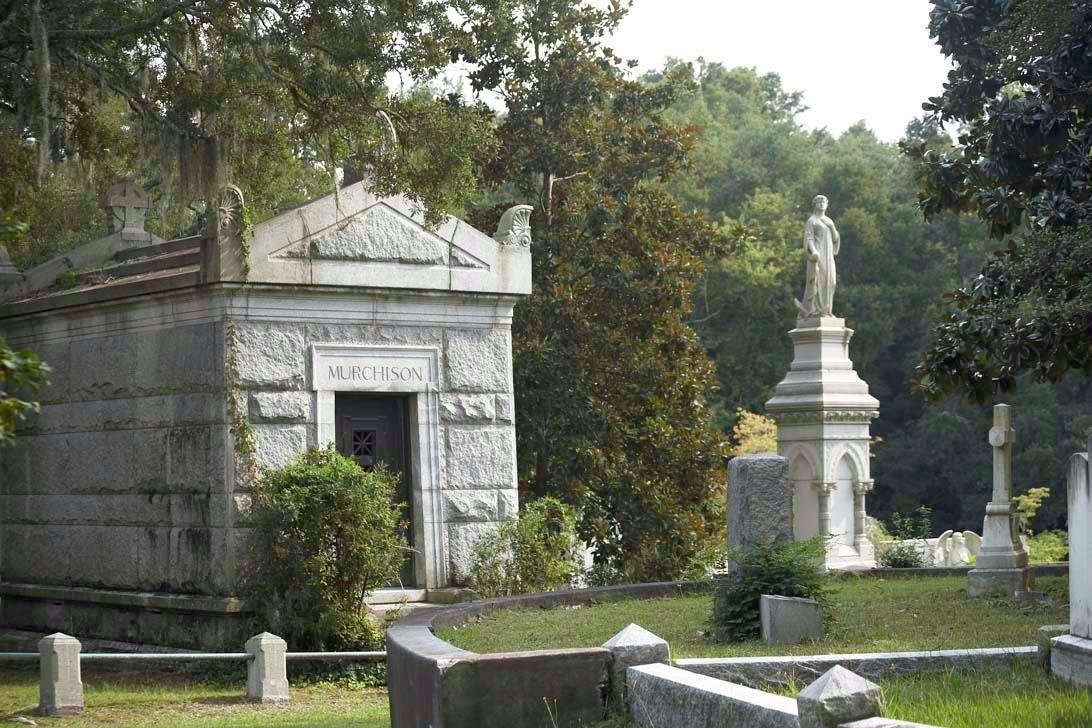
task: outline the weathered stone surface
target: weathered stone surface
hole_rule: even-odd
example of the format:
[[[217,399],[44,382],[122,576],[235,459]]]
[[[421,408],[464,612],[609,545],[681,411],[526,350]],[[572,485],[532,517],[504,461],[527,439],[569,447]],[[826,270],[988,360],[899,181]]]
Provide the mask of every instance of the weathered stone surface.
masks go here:
[[[294,329],[280,326],[251,324],[238,326],[238,344],[236,354],[238,362],[240,384],[247,387],[269,387],[283,389],[300,389],[304,387],[306,361],[304,340],[302,334]]]
[[[496,395],[495,399],[496,403],[496,418],[498,422],[506,423],[510,423],[514,422],[514,414],[513,397],[509,395]]]
[[[446,368],[446,386],[449,391],[478,392],[511,392],[510,375],[510,337],[508,329],[490,329],[486,330],[454,330],[447,332],[445,352]]]
[[[455,491],[449,490],[444,493],[445,509],[445,517],[450,522],[474,522],[499,520],[498,513],[498,490],[465,490]]]
[[[311,240],[309,254],[311,258],[338,260],[382,262],[396,262],[429,265],[439,265],[447,262],[449,247],[447,243],[390,208],[379,204]]]
[[[1092,640],[1072,635],[1065,635],[1054,638],[1051,642],[1051,670],[1054,675],[1079,685],[1092,686]]]
[[[619,704],[623,703],[626,670],[630,667],[655,663],[669,664],[670,656],[668,642],[636,624],[630,624],[602,645],[611,652],[613,658],[611,672],[611,688],[613,699]]]
[[[752,686],[809,682],[836,665],[840,665],[867,679],[879,681],[898,675],[922,672],[942,672],[967,669],[979,669],[1008,667],[1018,662],[1034,662],[1037,658],[1037,647],[1025,647],[913,652],[836,654],[792,657],[701,658],[684,658],[675,660],[674,664],[680,668],[708,676]]]
[[[58,632],[42,639],[38,644],[41,665],[40,696],[39,711],[48,716],[66,716],[77,715],[83,712],[84,706],[83,686],[81,681],[80,658],[81,645],[79,641],[73,637]]]
[[[515,483],[515,458],[514,435],[510,427],[465,429],[448,426],[446,454],[447,487],[453,489],[512,488]]]
[[[626,672],[627,705],[637,725],[659,728],[721,728],[737,726],[751,728],[798,728],[797,703],[790,698],[695,674],[662,664],[629,667]]]
[[[306,427],[298,425],[255,425],[253,429],[254,433],[256,456],[258,463],[267,467],[276,468],[282,467],[297,455],[306,449],[307,437]]]
[[[808,640],[821,639],[824,633],[822,607],[816,600],[773,595],[760,595],[760,615],[762,639],[767,644],[793,644]]]
[[[1092,477],[1089,477],[1088,456],[1084,453],[1079,453],[1070,458],[1070,471],[1068,479],[1068,534],[1070,571],[1069,575],[1070,601],[1070,634],[1092,640]]]
[[[879,686],[840,666],[835,666],[797,694],[797,702],[800,728],[836,728],[842,723],[879,716],[882,708],[882,693]]]
[[[728,471],[728,504],[727,527],[729,547],[746,552],[761,544],[786,543],[793,541],[792,512],[792,495],[788,478],[788,460],[772,453],[738,456],[730,461]]]
[[[451,523],[447,525],[447,542],[450,573],[456,583],[465,583],[473,557],[473,549],[480,539],[496,532],[499,523]]]
[[[490,423],[496,418],[496,403],[493,395],[473,394],[441,394],[440,399],[441,420],[450,423]]]
[[[266,631],[251,638],[246,642],[245,650],[254,657],[247,662],[248,670],[246,695],[248,699],[264,703],[285,703],[289,701],[289,686],[286,674],[286,659],[287,643],[281,638]]]
[[[1027,568],[997,569],[975,568],[968,572],[968,594],[973,597],[988,596],[1001,596],[1014,598],[1016,594],[1029,591],[1030,585],[1030,572]]]
[[[1053,638],[1064,635],[1069,634],[1069,624],[1059,624],[1057,625],[1048,625],[1038,628],[1037,633],[1037,643],[1039,659],[1040,663],[1046,670],[1050,670],[1051,659],[1050,655],[1051,649],[1051,642]]]
[[[498,498],[498,514],[497,519],[502,521],[516,518],[519,512],[518,491],[514,488],[510,489],[502,489],[496,491]]]
[[[251,392],[249,399],[249,416],[252,421],[259,422],[299,422],[311,420],[313,396],[310,392]]]

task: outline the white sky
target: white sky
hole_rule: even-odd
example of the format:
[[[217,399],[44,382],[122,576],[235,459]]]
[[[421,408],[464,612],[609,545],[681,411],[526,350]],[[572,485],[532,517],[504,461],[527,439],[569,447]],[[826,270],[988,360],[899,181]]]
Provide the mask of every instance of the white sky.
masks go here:
[[[928,36],[929,0],[635,0],[628,17],[624,19],[611,45],[621,57],[640,61],[640,71],[661,66],[668,56],[694,61],[700,56],[728,67],[756,67],[760,73],[777,72],[788,91],[802,90],[808,110],[800,119],[808,128],[826,127],[835,135],[862,119],[883,141],[897,141],[911,118],[921,115],[921,102],[940,93],[950,65]]]

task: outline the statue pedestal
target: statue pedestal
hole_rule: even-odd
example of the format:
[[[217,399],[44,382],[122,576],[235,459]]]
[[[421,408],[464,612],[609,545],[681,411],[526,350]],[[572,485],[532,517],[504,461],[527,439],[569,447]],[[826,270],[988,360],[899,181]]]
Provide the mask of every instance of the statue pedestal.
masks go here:
[[[816,317],[797,320],[797,327],[788,333],[794,344],[794,356],[789,372],[776,388],[774,397],[766,403],[767,412],[778,424],[778,453],[789,461],[789,476],[793,491],[793,535],[798,541],[820,535],[830,539],[826,563],[827,567],[873,566],[876,558],[865,533],[865,498],[873,485],[870,475],[870,421],[878,415],[879,402],[869,394],[867,384],[858,376],[849,357],[848,344],[853,332],[845,326],[844,318]]]

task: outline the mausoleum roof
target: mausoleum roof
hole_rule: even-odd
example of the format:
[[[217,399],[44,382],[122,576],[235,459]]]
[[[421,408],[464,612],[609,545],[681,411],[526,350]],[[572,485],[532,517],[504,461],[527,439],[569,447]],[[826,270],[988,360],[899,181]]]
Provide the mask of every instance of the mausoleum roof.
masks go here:
[[[375,197],[362,181],[302,205],[256,225],[249,236],[242,235],[242,198],[237,188],[225,188],[220,201],[217,224],[210,234],[164,241],[142,230],[147,199],[133,182],[123,181],[104,194],[102,204],[110,208],[113,232],[23,273],[6,266],[0,274],[0,317],[217,283],[388,289],[504,295],[530,294],[530,207],[520,205],[507,211],[493,237],[450,215],[437,226],[426,225],[423,213],[404,197]]]

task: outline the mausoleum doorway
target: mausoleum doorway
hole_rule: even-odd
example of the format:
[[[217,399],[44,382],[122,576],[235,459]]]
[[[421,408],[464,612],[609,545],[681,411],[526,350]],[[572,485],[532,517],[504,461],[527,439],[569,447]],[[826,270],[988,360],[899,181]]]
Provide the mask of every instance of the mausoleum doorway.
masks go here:
[[[339,452],[357,462],[363,470],[370,471],[381,465],[398,477],[396,500],[406,506],[402,514],[407,526],[405,534],[409,547],[413,550],[413,511],[411,477],[407,449],[408,437],[406,411],[406,397],[384,396],[341,392],[335,394],[335,443]],[[401,583],[392,586],[416,586],[413,554],[409,551],[399,577]]]

